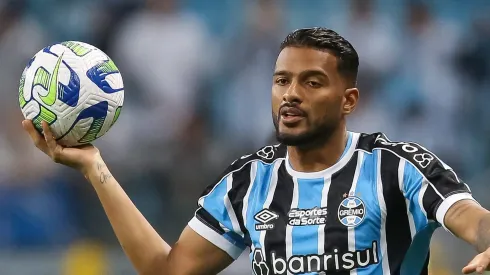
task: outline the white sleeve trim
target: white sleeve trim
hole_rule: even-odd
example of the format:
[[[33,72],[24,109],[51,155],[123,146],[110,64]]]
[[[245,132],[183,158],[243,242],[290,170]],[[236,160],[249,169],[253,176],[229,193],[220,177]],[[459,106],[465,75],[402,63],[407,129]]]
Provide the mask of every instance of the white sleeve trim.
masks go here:
[[[446,231],[450,232],[450,230],[445,226],[444,222],[444,218],[447,212],[456,202],[467,199],[472,200],[476,202],[476,201],[472,196],[470,193],[458,193],[456,194],[450,195],[450,196],[443,200],[443,201],[438,208],[436,212],[436,220],[443,226]]]
[[[195,217],[188,223],[190,228],[194,230],[198,234],[231,256],[235,260],[242,254],[243,250],[231,243],[223,236],[219,234]]]

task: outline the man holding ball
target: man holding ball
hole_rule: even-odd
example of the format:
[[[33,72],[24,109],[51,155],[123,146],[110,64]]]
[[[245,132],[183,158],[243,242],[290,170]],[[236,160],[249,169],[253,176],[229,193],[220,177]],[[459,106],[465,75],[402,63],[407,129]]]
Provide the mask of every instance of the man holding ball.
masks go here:
[[[29,119],[21,122],[36,146],[56,162],[78,169],[94,187],[122,247],[139,274],[201,275],[218,273],[229,265],[249,246],[252,271],[257,275],[288,274],[337,274],[380,275],[399,274],[404,275],[427,274],[430,238],[435,230],[441,226],[475,247],[479,253],[462,271],[465,275],[475,272],[481,274],[488,269],[490,261],[490,212],[475,202],[468,187],[453,170],[430,151],[415,143],[389,141],[382,133],[364,134],[346,131],[346,118],[356,107],[360,93],[356,86],[359,57],[351,44],[334,31],[323,28],[299,29],[288,35],[281,45],[272,81],[272,114],[279,145],[266,146],[253,154],[242,157],[233,162],[199,199],[199,208],[176,244],[171,246],[163,240],[133,204],[105,164],[98,149],[90,145],[74,148],[63,147],[57,143],[47,123],[42,123],[44,136],[38,133]]]

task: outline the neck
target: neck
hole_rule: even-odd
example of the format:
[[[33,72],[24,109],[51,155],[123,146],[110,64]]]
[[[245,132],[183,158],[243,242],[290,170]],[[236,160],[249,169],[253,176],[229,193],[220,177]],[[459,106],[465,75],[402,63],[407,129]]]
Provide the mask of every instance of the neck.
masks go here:
[[[334,165],[340,158],[345,149],[348,138],[348,134],[345,125],[337,128],[337,129],[322,146],[311,148],[306,148],[294,146],[289,146],[288,149],[289,160],[293,169],[299,172],[316,172],[324,170]]]

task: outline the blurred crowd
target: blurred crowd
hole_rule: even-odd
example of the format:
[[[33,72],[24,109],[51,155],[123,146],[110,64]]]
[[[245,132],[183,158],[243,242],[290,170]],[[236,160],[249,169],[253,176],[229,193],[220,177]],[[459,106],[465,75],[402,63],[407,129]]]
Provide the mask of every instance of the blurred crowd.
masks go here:
[[[173,243],[193,214],[199,195],[232,160],[275,140],[270,110],[271,77],[280,42],[288,32],[300,27],[323,26],[332,28],[352,42],[360,57],[359,85],[361,92],[360,106],[348,121],[350,130],[361,132],[385,132],[392,140],[415,141],[430,149],[451,166],[466,180],[483,206],[490,206],[490,200],[482,195],[489,191],[487,180],[490,166],[490,109],[486,107],[490,94],[490,2],[486,0],[459,1],[365,0],[145,0],[0,0],[0,117],[4,118],[0,132],[0,251],[49,251],[66,248],[80,240],[89,240],[117,250],[117,242],[95,194],[82,176],[69,169],[55,165],[35,149],[21,129],[22,115],[17,104],[18,80],[27,61],[44,46],[67,40],[83,41],[97,46],[111,56],[122,72],[125,83],[125,103],[120,119],[106,136],[96,142],[113,173],[143,213],[166,239]],[[459,257],[462,253],[451,249],[442,256],[444,265]],[[460,244],[448,242],[446,248]]]

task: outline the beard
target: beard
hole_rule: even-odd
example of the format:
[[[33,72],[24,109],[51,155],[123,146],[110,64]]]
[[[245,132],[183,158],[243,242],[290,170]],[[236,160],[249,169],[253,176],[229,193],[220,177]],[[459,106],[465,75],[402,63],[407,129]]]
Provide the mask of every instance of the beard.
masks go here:
[[[273,121],[275,129],[276,137],[278,142],[287,146],[294,146],[306,148],[312,148],[319,147],[326,143],[330,138],[337,128],[340,122],[339,120],[332,120],[325,117],[321,119],[318,123],[310,124],[307,120],[308,128],[305,132],[298,134],[293,134],[281,133],[279,129],[279,122],[280,116],[273,113]]]

